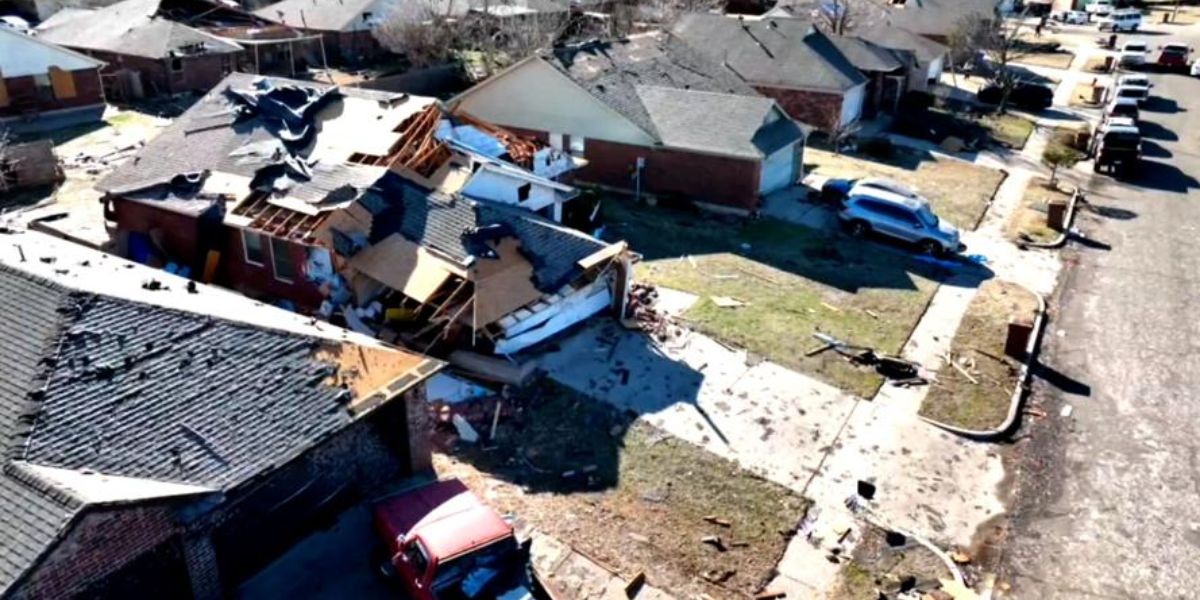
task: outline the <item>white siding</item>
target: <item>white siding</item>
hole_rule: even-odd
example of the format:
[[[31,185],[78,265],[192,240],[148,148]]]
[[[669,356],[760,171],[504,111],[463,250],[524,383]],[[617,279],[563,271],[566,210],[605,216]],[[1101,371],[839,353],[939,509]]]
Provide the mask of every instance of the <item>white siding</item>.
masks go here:
[[[778,150],[765,158],[762,164],[762,171],[760,177],[760,194],[767,194],[789,186],[796,180],[797,170],[795,144],[791,144]]]
[[[655,142],[648,134],[598,100],[551,66],[536,58],[527,61],[478,85],[454,100],[458,107],[479,118],[499,125],[610,141],[635,145],[651,145]]]
[[[841,125],[845,126],[853,123],[859,120],[862,115],[865,98],[866,83],[864,83],[850,90],[845,93],[842,106]]]
[[[554,203],[556,199],[555,191],[547,186],[484,169],[480,170],[474,174],[461,191],[465,195],[511,205],[518,205],[533,211],[539,210]],[[529,185],[529,197],[524,201],[519,200],[518,192],[522,185]]]
[[[936,81],[940,80],[942,74],[944,69],[944,56],[936,59],[930,62],[926,76],[926,81],[931,80]]]

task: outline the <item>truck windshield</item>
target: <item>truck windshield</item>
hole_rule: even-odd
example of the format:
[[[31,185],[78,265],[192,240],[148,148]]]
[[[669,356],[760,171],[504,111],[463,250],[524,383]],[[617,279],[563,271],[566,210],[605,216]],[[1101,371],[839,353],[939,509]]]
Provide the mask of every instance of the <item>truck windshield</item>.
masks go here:
[[[917,210],[917,214],[923,225],[930,228],[934,228],[938,225],[939,219],[926,205]]]
[[[1136,149],[1140,142],[1140,135],[1132,133],[1122,132],[1109,132],[1104,135],[1104,143],[1106,148],[1113,149]]]
[[[1148,96],[1148,90],[1144,88],[1122,88],[1118,94],[1119,97],[1128,98],[1144,98]]]

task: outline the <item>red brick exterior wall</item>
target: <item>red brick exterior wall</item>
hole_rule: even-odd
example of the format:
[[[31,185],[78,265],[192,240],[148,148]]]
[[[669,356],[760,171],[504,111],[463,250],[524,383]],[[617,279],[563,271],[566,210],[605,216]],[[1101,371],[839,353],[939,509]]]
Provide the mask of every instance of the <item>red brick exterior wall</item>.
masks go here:
[[[584,156],[588,164],[573,174],[573,180],[582,183],[591,183],[633,192],[636,184],[632,176],[639,156],[646,160],[642,173],[642,193],[654,195],[680,196],[692,201],[731,208],[741,211],[757,211],[761,202],[758,192],[762,166],[761,161],[712,155],[676,149],[643,147],[589,138],[584,141]],[[509,127],[505,128],[528,135],[544,142],[548,141],[548,133]],[[564,144],[569,144],[565,135]]]
[[[93,51],[84,52],[106,62],[103,73],[110,74],[127,69],[140,73],[144,96],[148,97],[192,91],[207,92],[232,71],[237,59],[237,53],[227,54],[216,54],[182,57],[182,71],[172,71],[170,59],[154,59],[135,56]]]
[[[795,120],[815,127],[823,131],[831,132],[839,127],[844,96],[836,93],[756,86],[756,90],[762,94],[775,100],[784,111]]]
[[[91,106],[104,103],[105,99],[102,88],[98,69],[92,69],[72,71],[71,75],[74,82],[76,94],[74,98],[52,98],[43,100],[39,98],[34,76],[7,78],[3,81],[9,98],[9,105],[0,107],[0,118],[19,116],[23,114],[27,102],[39,112],[43,112]]]
[[[324,298],[318,286],[304,278],[303,267],[308,259],[308,247],[288,241],[288,254],[298,274],[291,283],[275,278],[269,249],[265,249],[267,262],[260,266],[246,261],[240,229],[226,226],[223,230],[223,240],[217,240],[222,252],[214,283],[254,297],[269,299],[285,299],[294,303],[300,310],[314,310]],[[201,249],[199,218],[139,202],[116,199],[112,201],[114,219],[120,232],[138,232],[149,236],[154,229],[162,232],[158,237],[170,259],[191,269],[193,278],[202,279],[206,257]]]
[[[66,598],[82,592],[90,584],[97,582],[159,545],[168,541],[175,532],[173,513],[167,505],[87,510],[67,535],[16,590],[16,598]]]

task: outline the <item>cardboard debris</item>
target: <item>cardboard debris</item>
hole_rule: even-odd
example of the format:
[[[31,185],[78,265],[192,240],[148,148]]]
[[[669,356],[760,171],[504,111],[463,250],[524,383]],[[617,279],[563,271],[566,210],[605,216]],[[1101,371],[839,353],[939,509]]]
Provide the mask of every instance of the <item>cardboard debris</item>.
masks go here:
[[[980,600],[980,596],[972,590],[968,588],[963,584],[953,579],[939,579],[942,591],[950,595],[953,600]]]
[[[746,306],[747,303],[732,297],[718,296],[711,296],[710,298],[715,305],[721,308],[736,308]]]

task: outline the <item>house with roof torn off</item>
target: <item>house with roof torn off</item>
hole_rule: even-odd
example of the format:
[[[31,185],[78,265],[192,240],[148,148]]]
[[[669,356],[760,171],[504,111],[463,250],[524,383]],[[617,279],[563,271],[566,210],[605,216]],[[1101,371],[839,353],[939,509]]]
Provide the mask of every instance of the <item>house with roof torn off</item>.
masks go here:
[[[532,135],[585,161],[576,174],[578,180],[636,194],[685,198],[707,208],[745,214],[759,210],[760,196],[791,186],[802,177],[805,130],[785,114],[774,101],[759,94],[730,70],[700,54],[670,34],[652,31],[619,40],[592,42],[555,48],[530,57],[480,83],[453,100],[452,105],[478,117]]]
[[[609,307],[623,311],[631,260],[623,244],[608,244],[560,224],[564,204],[578,197],[575,188],[565,183],[576,166],[570,155],[421,97],[233,74],[98,186],[105,195],[108,217],[117,224],[119,251],[139,262],[161,266],[266,299],[287,301],[303,312],[313,312],[421,349],[464,344],[501,353],[517,352]]]
[[[284,552],[299,539],[325,526],[333,515],[431,469],[425,386],[443,363],[325,323],[38,233],[7,230],[0,238],[0,366],[5,384],[0,391],[0,524],[0,597],[18,599],[84,597],[219,598]]]
[[[100,8],[65,8],[37,26],[37,37],[98,58],[107,64],[103,70],[106,95],[110,100],[128,100],[187,92],[206,92],[232,71],[292,76],[326,64],[321,38],[267,20],[242,10],[236,4],[217,0],[123,0]]]

